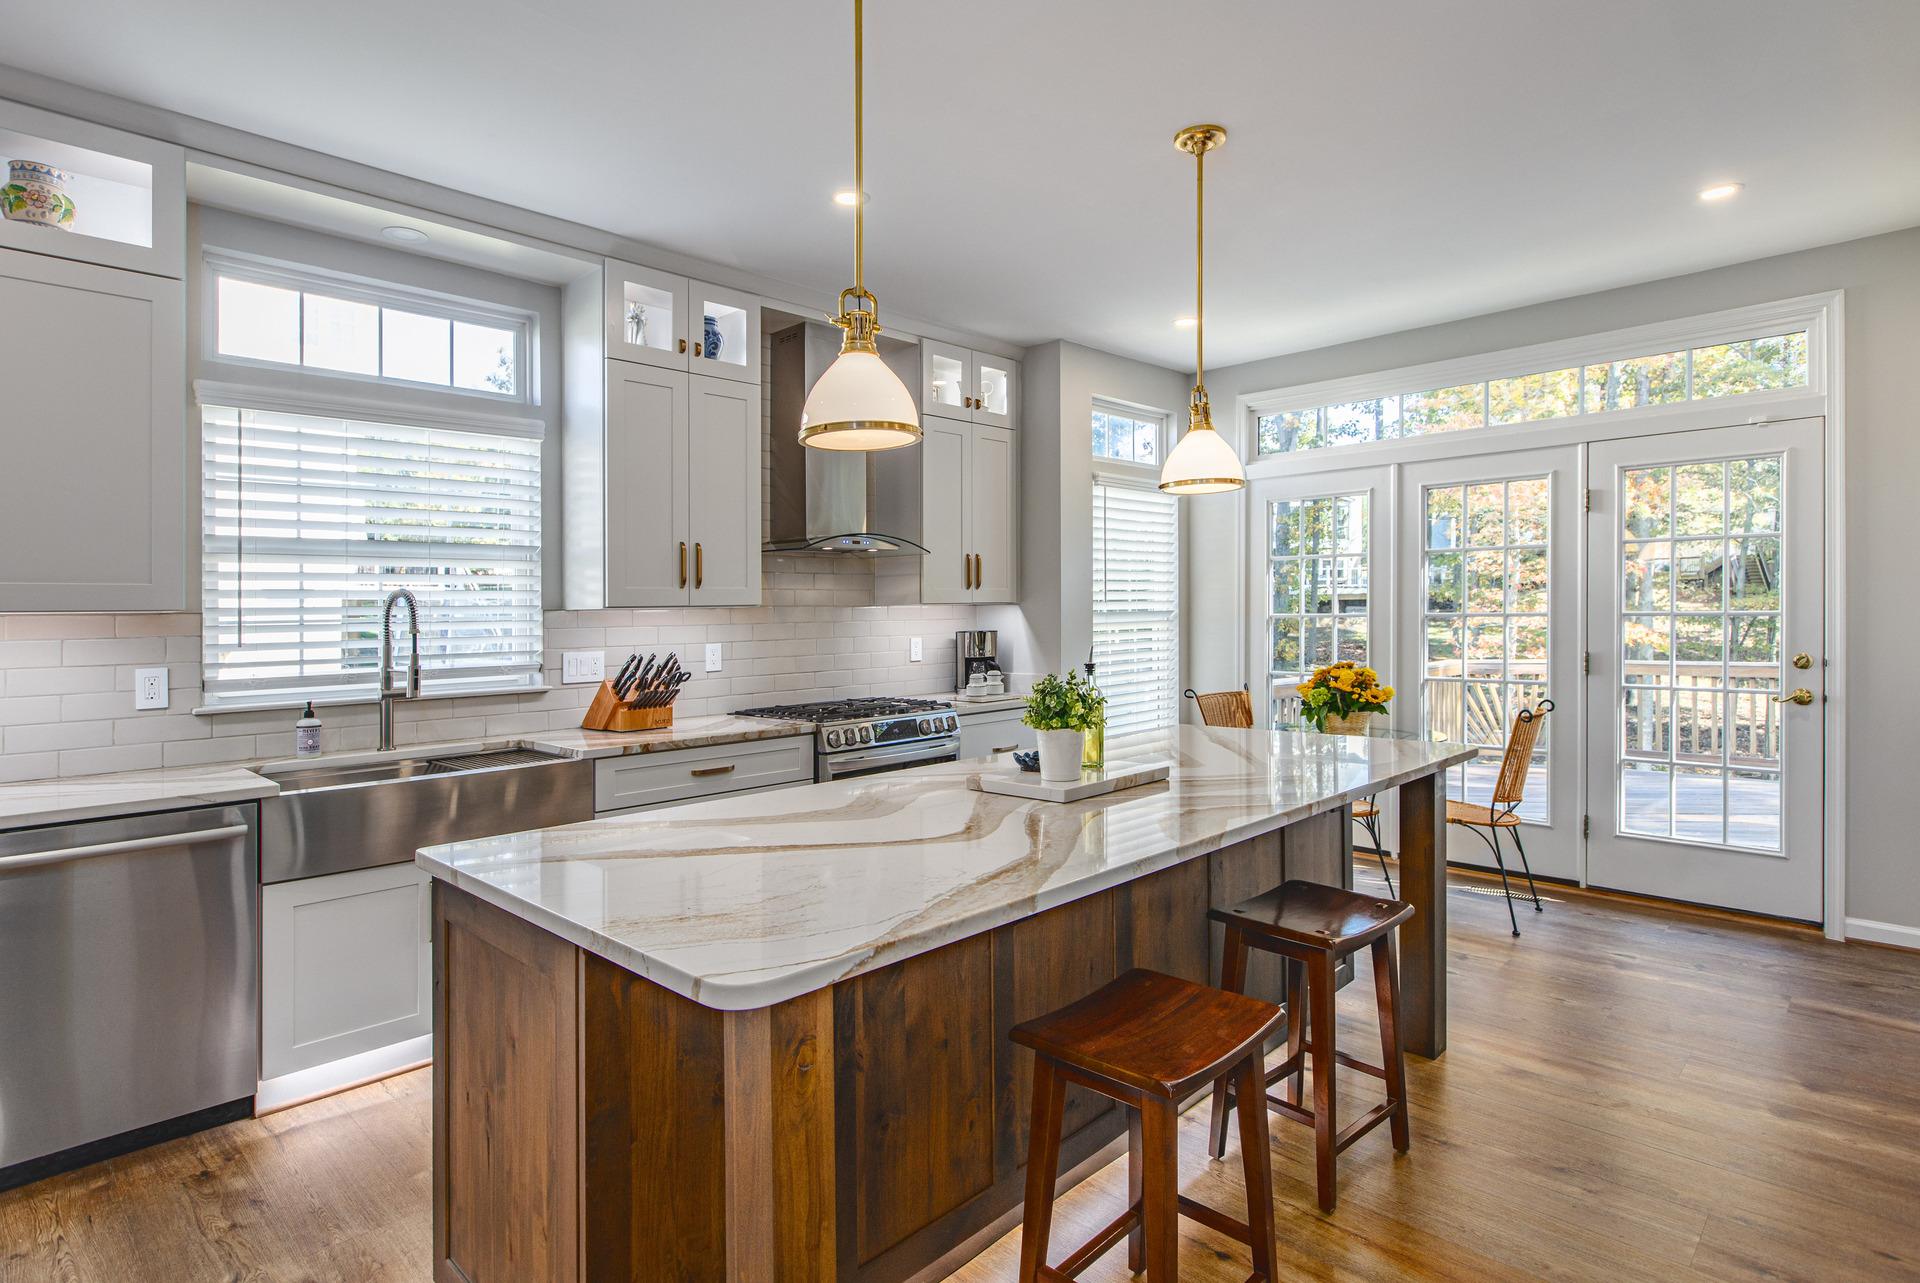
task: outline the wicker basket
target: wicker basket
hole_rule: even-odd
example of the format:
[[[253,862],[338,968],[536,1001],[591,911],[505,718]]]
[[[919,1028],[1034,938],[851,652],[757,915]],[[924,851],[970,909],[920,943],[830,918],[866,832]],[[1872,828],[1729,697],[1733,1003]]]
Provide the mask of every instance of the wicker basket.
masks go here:
[[[1374,714],[1370,711],[1359,711],[1344,716],[1329,714],[1325,721],[1325,733],[1333,734],[1365,736],[1368,732],[1369,720]]]

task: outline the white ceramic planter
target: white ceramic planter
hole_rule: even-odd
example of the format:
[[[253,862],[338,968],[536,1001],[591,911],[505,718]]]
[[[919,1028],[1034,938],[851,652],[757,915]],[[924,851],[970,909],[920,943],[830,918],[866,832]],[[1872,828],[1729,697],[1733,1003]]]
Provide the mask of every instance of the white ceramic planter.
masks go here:
[[[1079,730],[1041,730],[1037,732],[1041,779],[1047,782],[1067,782],[1079,780],[1082,770],[1083,732]]]

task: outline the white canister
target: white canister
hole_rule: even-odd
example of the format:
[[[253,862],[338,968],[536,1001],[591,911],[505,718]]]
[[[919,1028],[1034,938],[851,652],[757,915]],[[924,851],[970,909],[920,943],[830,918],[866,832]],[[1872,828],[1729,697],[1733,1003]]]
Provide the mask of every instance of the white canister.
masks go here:
[[[1041,781],[1056,783],[1078,781],[1082,774],[1083,732],[1074,728],[1037,731]]]

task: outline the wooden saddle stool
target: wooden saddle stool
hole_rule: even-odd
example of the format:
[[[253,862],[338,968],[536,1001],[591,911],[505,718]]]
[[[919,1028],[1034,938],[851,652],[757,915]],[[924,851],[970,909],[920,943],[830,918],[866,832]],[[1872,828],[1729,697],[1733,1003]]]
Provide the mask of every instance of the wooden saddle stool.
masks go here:
[[[1318,1205],[1327,1212],[1336,1206],[1336,1156],[1382,1121],[1389,1121],[1394,1149],[1405,1153],[1410,1143],[1399,1026],[1400,1008],[1395,928],[1414,914],[1413,906],[1295,879],[1254,898],[1208,913],[1226,927],[1221,988],[1237,994],[1244,989],[1249,949],[1256,948],[1288,958],[1288,1035],[1286,1060],[1266,1072],[1257,1089],[1223,1077],[1214,1089],[1210,1152],[1216,1158],[1224,1156],[1227,1112],[1239,1103],[1264,1097],[1268,1108],[1314,1128]],[[1384,1064],[1367,1065],[1338,1050],[1335,1044],[1335,970],[1341,959],[1363,948],[1371,949]],[[1337,1063],[1384,1080],[1388,1098],[1341,1131],[1339,1127],[1334,1067]],[[1301,1080],[1308,1056],[1312,1062],[1313,1108],[1301,1106]],[[1285,1098],[1266,1094],[1266,1087],[1282,1077],[1287,1080]],[[1243,1143],[1246,1117],[1266,1110],[1241,1108]]]
[[[1177,1283],[1179,1214],[1251,1246],[1253,1270],[1248,1283],[1272,1283],[1275,1251],[1267,1125],[1264,1110],[1242,1111],[1240,1128],[1249,1216],[1244,1224],[1178,1194],[1177,1114],[1184,1099],[1216,1079],[1231,1078],[1250,1094],[1262,1091],[1262,1047],[1285,1017],[1279,1006],[1144,969],[1132,969],[1078,1002],[1014,1027],[1009,1037],[1036,1053],[1019,1279],[1021,1283],[1064,1283],[1125,1237],[1129,1238],[1129,1267],[1154,1283]],[[1046,1264],[1067,1083],[1089,1088],[1130,1107],[1129,1209],[1056,1267]]]

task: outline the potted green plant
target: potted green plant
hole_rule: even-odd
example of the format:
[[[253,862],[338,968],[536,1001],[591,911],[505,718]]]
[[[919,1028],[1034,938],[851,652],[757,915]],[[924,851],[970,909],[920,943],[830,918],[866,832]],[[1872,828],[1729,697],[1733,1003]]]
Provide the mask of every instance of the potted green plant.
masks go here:
[[[1027,701],[1023,723],[1038,732],[1041,779],[1050,782],[1075,781],[1081,777],[1085,731],[1091,726],[1103,724],[1105,699],[1096,688],[1073,672],[1064,677],[1049,675],[1036,682]]]

